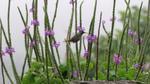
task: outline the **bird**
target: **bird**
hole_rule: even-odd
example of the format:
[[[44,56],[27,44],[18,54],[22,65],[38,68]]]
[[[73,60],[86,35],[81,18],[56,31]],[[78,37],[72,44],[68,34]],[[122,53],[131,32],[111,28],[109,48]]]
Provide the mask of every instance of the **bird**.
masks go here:
[[[86,32],[83,31],[79,32],[72,37],[71,38],[71,39],[65,41],[67,42],[71,42],[76,43],[80,40],[82,36],[82,35]]]

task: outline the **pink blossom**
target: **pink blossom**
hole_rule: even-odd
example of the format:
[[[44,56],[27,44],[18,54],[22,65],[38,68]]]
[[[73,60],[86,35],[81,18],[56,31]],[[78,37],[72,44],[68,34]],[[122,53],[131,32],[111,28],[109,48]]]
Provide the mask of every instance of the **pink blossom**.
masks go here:
[[[5,53],[9,54],[13,54],[11,53],[15,52],[15,49],[10,47],[11,48],[7,47],[5,50]]]
[[[31,25],[38,26],[39,26],[39,21],[36,19],[34,19],[31,21]]]
[[[53,42],[53,47],[58,48],[60,46],[60,42],[55,42],[54,44]]]
[[[113,60],[116,65],[117,63],[117,65],[121,63],[122,57],[121,55],[115,54],[114,55]]]
[[[72,71],[72,75],[75,79],[76,78],[79,76],[79,71],[74,71],[73,73]]]
[[[79,32],[84,32],[85,31],[85,27],[78,26],[77,29]]]
[[[50,30],[46,29],[45,32],[45,36],[54,36],[54,34],[55,34],[53,30]]]
[[[95,42],[97,39],[96,35],[91,35],[91,34],[87,36],[87,39],[89,43]]]
[[[29,30],[30,26],[28,26],[21,32],[24,34],[30,33],[29,32]]]
[[[137,33],[136,32],[131,30],[132,29],[128,29],[128,35],[132,37],[137,35]]]
[[[135,43],[138,44],[143,44],[144,42],[145,41],[141,38],[137,39],[139,38],[135,39]]]
[[[75,0],[70,0],[69,4],[74,4],[75,2]]]

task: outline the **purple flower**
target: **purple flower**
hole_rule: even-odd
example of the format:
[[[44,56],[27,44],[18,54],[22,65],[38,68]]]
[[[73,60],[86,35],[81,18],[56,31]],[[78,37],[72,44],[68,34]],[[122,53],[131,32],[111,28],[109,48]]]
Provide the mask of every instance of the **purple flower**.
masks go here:
[[[74,4],[75,2],[75,0],[70,0],[69,4]]]
[[[88,35],[87,38],[88,42],[91,43],[96,41],[97,39],[96,35]]]
[[[31,8],[30,8],[29,12],[32,12],[36,9],[33,7]]]
[[[128,35],[132,37],[137,35],[138,34],[130,29],[128,31]]]
[[[121,63],[122,57],[121,55],[115,54],[114,55],[113,60],[116,65],[117,63],[117,65]]]
[[[5,52],[3,51],[0,52],[1,56],[5,56]]]
[[[36,45],[37,41],[34,40],[30,42],[32,43],[29,44],[29,47],[34,47]]]
[[[79,72],[78,71],[74,71],[73,73],[72,71],[72,75],[75,79],[76,78],[79,76]]]
[[[140,65],[138,64],[134,64],[134,68],[139,68]]]
[[[85,28],[80,26],[78,26],[77,29],[79,32],[84,32],[85,30]]]
[[[50,30],[46,29],[45,32],[45,36],[53,36],[55,34],[53,30]]]
[[[87,58],[89,53],[88,50],[85,50],[84,53],[84,58]]]
[[[30,26],[28,26],[21,32],[24,34],[30,33],[29,32],[29,30]]]
[[[58,48],[60,46],[60,42],[54,42],[53,45],[53,47]]]
[[[141,68],[141,71],[144,71],[144,66],[143,66],[139,64],[134,64],[134,68],[139,69],[137,68]]]
[[[141,38],[137,38],[136,40],[135,38],[135,43],[138,44],[143,44],[144,42],[145,41]]]
[[[31,25],[38,26],[39,26],[39,21],[36,19],[34,19],[31,21]]]
[[[13,54],[11,53],[15,52],[15,50],[16,49],[7,47],[5,50],[5,53],[9,54]]]

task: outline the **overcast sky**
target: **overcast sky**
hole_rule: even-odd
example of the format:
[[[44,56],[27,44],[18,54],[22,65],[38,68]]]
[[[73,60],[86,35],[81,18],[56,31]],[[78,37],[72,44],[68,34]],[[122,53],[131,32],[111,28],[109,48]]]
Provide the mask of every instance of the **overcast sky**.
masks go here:
[[[13,46],[15,47],[16,51],[14,58],[15,58],[16,66],[19,67],[18,70],[19,71],[21,70],[20,65],[21,67],[23,62],[24,56],[24,48],[22,31],[23,29],[24,28],[22,23],[18,12],[17,7],[20,7],[23,12],[25,13],[25,4],[27,4],[29,9],[30,7],[31,9],[31,1],[33,0],[10,0],[12,1],[11,10],[11,28],[12,32]],[[56,34],[56,39],[61,42],[62,42],[62,46],[67,30],[70,17],[71,10],[71,6],[69,3],[70,0],[58,0],[60,1],[58,11],[58,13],[55,24],[55,29],[54,31],[59,34],[57,36]],[[96,20],[96,28],[98,25],[99,18],[99,14],[102,10],[103,16],[103,20],[107,21],[106,22],[106,26],[107,30],[110,30],[110,23],[111,25],[110,19],[112,16],[112,10],[113,0],[98,0],[98,4]],[[90,23],[94,5],[94,0],[84,0],[83,9],[83,26],[86,28],[88,28]],[[0,17],[2,20],[5,28],[6,30],[6,27],[7,9],[8,0],[0,0]],[[43,31],[42,29],[43,27],[43,9],[42,11],[43,4],[43,0],[39,0],[39,11],[38,15],[39,15],[38,19],[40,20],[40,30]],[[119,14],[117,13],[121,10],[124,10],[126,7],[124,0],[115,0],[117,1],[116,12],[116,17],[119,18]],[[56,0],[49,0],[49,14],[50,20],[51,20],[54,13],[54,9]],[[140,3],[143,1],[144,3],[144,5],[146,8],[148,0],[135,0],[131,0],[131,5],[136,5],[140,6]],[[6,62],[8,67],[11,67],[9,66],[10,64],[8,56],[4,57],[5,61]],[[117,21],[115,26],[118,28],[120,28],[122,27],[121,23],[118,22]],[[60,47],[60,52],[63,52],[64,48],[62,47]],[[79,5],[80,4],[82,0],[78,0]],[[31,12],[29,15],[31,21]],[[0,79],[0,84],[2,84],[2,82]],[[1,70],[0,72],[0,77],[1,75]],[[103,32],[104,31],[100,32],[103,33]],[[7,46],[2,46],[5,47]],[[64,54],[66,53],[61,53]],[[1,80],[1,76],[0,78]],[[30,23],[29,24],[30,26]]]

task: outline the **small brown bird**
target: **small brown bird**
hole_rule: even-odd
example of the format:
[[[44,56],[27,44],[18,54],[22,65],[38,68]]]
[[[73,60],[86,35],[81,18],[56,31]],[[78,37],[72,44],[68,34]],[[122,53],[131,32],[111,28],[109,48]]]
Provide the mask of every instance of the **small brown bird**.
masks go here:
[[[70,39],[65,42],[71,42],[75,43],[79,41],[84,33],[86,32],[82,31],[80,32],[79,32]]]

